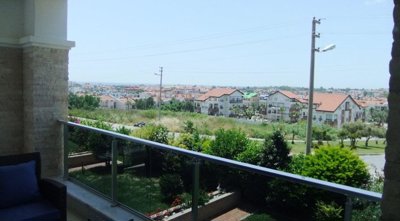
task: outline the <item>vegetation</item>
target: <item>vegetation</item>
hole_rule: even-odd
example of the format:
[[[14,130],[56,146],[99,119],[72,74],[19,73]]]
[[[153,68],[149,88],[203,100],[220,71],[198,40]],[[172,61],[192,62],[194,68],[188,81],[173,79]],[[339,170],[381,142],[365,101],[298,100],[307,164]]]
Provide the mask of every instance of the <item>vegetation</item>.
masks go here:
[[[174,199],[180,194],[182,194],[184,189],[183,182],[178,174],[165,174],[160,177],[160,181],[159,183],[161,192],[165,201],[169,203],[171,203],[173,199]]]
[[[153,98],[151,97],[144,99],[139,99],[135,101],[135,105],[133,107],[140,110],[144,110],[153,109],[155,107],[155,103]]]
[[[210,149],[208,149],[206,153],[217,156],[230,159],[236,159],[239,154],[245,150],[249,141],[245,134],[241,130],[231,129],[229,130],[219,129],[215,135],[215,139],[211,143]]]
[[[118,196],[118,201],[134,209],[146,214],[152,213],[155,211],[169,208],[169,204],[165,203],[162,199],[162,195],[160,191],[159,180],[156,178],[151,178],[137,177],[127,173],[117,174]],[[103,171],[107,169],[87,171],[83,173],[79,171],[70,173],[70,176],[106,195],[111,197],[111,174]]]
[[[272,135],[265,139],[264,143],[264,147],[261,155],[261,159],[259,163],[259,165],[269,168],[274,169],[285,169],[289,164],[291,160],[291,159],[290,155],[289,157],[290,149],[284,138],[282,133],[279,131],[275,131]]]
[[[368,183],[370,176],[368,171],[367,166],[359,157],[349,150],[338,147],[323,147],[316,150],[314,154],[308,155],[304,158],[303,167],[301,174],[302,175],[319,179],[337,183],[355,187],[365,187]]]
[[[140,116],[149,120],[146,126],[131,131],[124,127],[116,129],[121,133],[132,135],[157,142],[169,144],[186,149],[197,151],[262,166],[347,185],[358,187],[371,187],[371,182],[366,165],[359,159],[354,150],[339,147],[339,142],[344,146],[348,144],[359,151],[368,150],[374,147],[372,142],[368,143],[371,137],[379,137],[382,131],[379,127],[358,122],[345,125],[343,129],[339,131],[325,125],[314,127],[314,139],[318,141],[314,154],[306,156],[302,155],[290,156],[291,149],[285,139],[293,139],[292,152],[296,153],[300,147],[304,152],[305,146],[304,142],[295,142],[295,137],[301,138],[305,128],[301,129],[298,124],[285,124],[281,123],[263,124],[240,123],[232,119],[212,117],[190,113],[176,113],[163,110],[163,121],[155,125],[156,111],[137,111],[109,112],[102,110],[89,111],[75,110],[79,113],[89,115],[101,113],[93,117],[102,118],[109,113],[113,122],[120,122]],[[206,190],[214,190],[218,186],[227,190],[236,189],[241,190],[244,199],[277,211],[294,210],[298,217],[309,219],[335,220],[343,216],[344,200],[343,196],[288,182],[260,176],[214,164],[206,161],[201,167],[201,189]],[[190,198],[186,192],[190,191],[192,186],[192,159],[175,154],[157,150],[138,144],[132,144],[134,148],[143,152],[143,161],[146,166],[145,174],[155,179],[160,195],[156,198],[163,203],[174,205],[180,202],[190,203]],[[97,142],[110,143],[103,135],[72,131],[72,142],[82,144],[87,150],[98,151],[96,149],[105,150],[110,147],[103,147]],[[177,136],[171,136],[169,127],[163,125],[164,120],[174,118],[179,120],[173,124],[180,126],[174,130],[181,133]],[[358,208],[370,214],[376,213],[376,205],[360,201]],[[83,121],[82,123],[110,130],[110,125],[99,121]],[[262,135],[263,140],[255,140],[249,139],[249,133]],[[361,146],[357,146],[357,140],[361,137],[366,137],[366,143]],[[121,179],[143,179],[124,172],[125,177]],[[204,197],[204,203],[208,200],[206,192],[202,190]],[[121,158],[124,162],[124,168],[135,164],[125,164],[125,158]],[[217,122],[217,125],[207,125],[211,121]],[[214,135],[214,137],[202,136],[200,134]],[[131,117],[126,113],[135,113]],[[342,141],[335,141],[337,136]],[[131,144],[121,144],[126,147]],[[258,128],[263,131],[257,132]]]
[[[377,123],[378,126],[382,126],[383,124],[387,122],[388,114],[388,110],[386,109],[382,110],[378,110],[374,108],[370,108],[369,112],[371,121]]]
[[[178,112],[194,112],[194,102],[192,101],[179,101],[174,98],[169,101],[170,102],[164,103],[162,104],[161,108],[162,110]]]
[[[71,109],[75,109],[73,108],[88,110],[93,110],[99,107],[100,99],[100,98],[93,96],[89,95],[79,96],[72,93],[69,93],[68,98],[68,108]]]
[[[338,205],[334,202],[328,203],[326,203],[322,201],[317,201],[316,205],[315,220],[328,221],[335,221],[342,220],[342,218],[343,208]]]
[[[365,146],[368,147],[368,143],[371,137],[373,137],[384,138],[385,134],[385,130],[384,128],[366,124],[359,121],[355,122],[348,123],[343,125],[342,128],[338,134],[342,142],[346,138],[350,139],[350,144],[351,148],[356,148],[356,144],[358,138],[359,140],[362,136],[366,138]]]

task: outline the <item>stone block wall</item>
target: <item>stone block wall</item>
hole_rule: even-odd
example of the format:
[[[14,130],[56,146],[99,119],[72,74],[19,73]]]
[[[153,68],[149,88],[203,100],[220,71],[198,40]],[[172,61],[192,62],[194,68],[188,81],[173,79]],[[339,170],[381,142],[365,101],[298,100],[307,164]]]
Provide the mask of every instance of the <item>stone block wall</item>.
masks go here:
[[[18,48],[4,47],[0,47],[0,154],[4,155],[20,153],[23,148],[24,142],[23,117],[23,100],[22,67],[22,49]]]
[[[24,145],[23,152],[40,151],[42,158],[42,173],[46,176],[51,176],[60,175],[63,167],[63,138],[62,127],[58,120],[65,120],[67,115],[68,95],[68,49],[60,49],[32,46],[23,48],[23,94],[24,106],[23,110],[24,116]]]

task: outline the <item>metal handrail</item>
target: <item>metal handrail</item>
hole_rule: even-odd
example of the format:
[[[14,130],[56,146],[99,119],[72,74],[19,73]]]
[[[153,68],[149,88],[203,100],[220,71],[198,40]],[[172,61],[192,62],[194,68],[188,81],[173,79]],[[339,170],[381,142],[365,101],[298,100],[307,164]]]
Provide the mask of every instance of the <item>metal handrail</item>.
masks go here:
[[[224,158],[193,151],[180,148],[156,142],[134,137],[110,131],[92,127],[76,123],[64,121],[59,121],[65,125],[72,126],[110,136],[116,138],[149,146],[161,150],[168,151],[187,156],[192,157],[199,160],[203,160],[230,167],[235,168],[249,172],[284,180],[299,184],[303,184],[317,188],[337,193],[342,194],[348,197],[356,197],[377,202],[381,201],[382,195],[381,193],[374,192],[362,189],[326,181],[290,173],[267,168],[250,164]]]

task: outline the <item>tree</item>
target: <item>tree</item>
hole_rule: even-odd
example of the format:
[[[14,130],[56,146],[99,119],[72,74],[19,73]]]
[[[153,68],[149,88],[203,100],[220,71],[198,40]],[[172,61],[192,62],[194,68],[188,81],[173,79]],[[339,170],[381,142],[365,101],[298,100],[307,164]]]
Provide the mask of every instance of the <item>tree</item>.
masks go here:
[[[90,95],[79,96],[75,94],[71,93],[69,93],[68,98],[68,108],[70,109],[74,108],[81,109],[89,110],[93,110],[99,107],[100,102],[100,98]]]
[[[283,135],[281,131],[277,130],[271,135],[266,138],[264,142],[264,146],[263,153],[262,153],[260,165],[268,168],[277,169],[283,169],[287,167],[291,160],[290,155],[289,157],[290,149],[290,148],[285,140]]]
[[[329,141],[334,139],[334,136],[331,134],[334,134],[333,129],[333,128],[327,125],[315,125],[317,126],[313,126],[312,131],[313,129],[312,135],[313,139],[317,140],[319,145],[323,144],[323,142],[324,140]]]
[[[302,108],[300,104],[299,103],[296,103],[292,104],[289,110],[289,115],[291,123],[299,122],[297,121],[300,119],[301,113],[301,108]]]
[[[370,108],[370,113],[371,121],[374,122],[375,122],[379,125],[377,126],[381,126],[384,125],[382,124],[387,122],[388,112],[389,111],[385,109],[381,110],[373,108]]]
[[[179,111],[194,112],[194,105],[192,101],[181,101],[177,100],[174,98],[173,98],[167,103],[163,104],[161,108],[162,110],[166,110],[178,112]]]
[[[368,147],[368,143],[371,137],[380,137],[378,138],[384,137],[385,133],[386,132],[384,128],[374,126],[370,125],[365,125],[364,129],[361,132],[361,136],[366,138],[365,143],[365,147]]]
[[[357,122],[353,122],[345,124],[342,127],[343,132],[341,133],[345,133],[348,139],[349,138],[350,140],[350,144],[351,148],[356,148],[356,140],[362,137],[362,134],[365,127],[365,124],[359,121],[355,121]]]
[[[152,97],[148,97],[150,98],[136,100],[135,105],[136,108],[141,110],[145,110],[154,108],[155,104],[154,99]]]

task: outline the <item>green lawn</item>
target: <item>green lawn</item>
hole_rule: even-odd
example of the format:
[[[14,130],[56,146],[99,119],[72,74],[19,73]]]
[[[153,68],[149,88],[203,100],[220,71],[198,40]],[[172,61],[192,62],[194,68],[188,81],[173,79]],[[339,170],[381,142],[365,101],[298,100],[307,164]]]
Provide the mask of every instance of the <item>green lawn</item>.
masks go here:
[[[380,142],[379,140],[377,145],[375,141],[370,141],[368,147],[365,147],[365,142],[361,141],[358,141],[356,145],[356,149],[352,150],[354,151],[359,155],[381,154],[384,154],[386,143],[385,145],[381,139]],[[292,153],[297,154],[301,153],[305,153],[306,147],[306,146],[305,142],[296,142],[292,145],[288,140],[288,142],[292,148]],[[329,141],[328,144],[325,141],[323,145],[338,146],[339,146],[339,141]],[[350,148],[350,144],[349,140],[344,142],[344,147],[346,148]]]
[[[117,175],[118,191],[117,196],[119,202],[128,206],[129,207],[146,214],[162,210],[169,208],[169,205],[162,202],[159,184],[158,185],[159,180],[155,178],[138,177],[128,173],[125,173]],[[111,193],[111,175],[105,171],[96,169],[96,171],[86,171],[83,173],[80,171],[70,173],[70,176],[104,194],[110,197]]]

